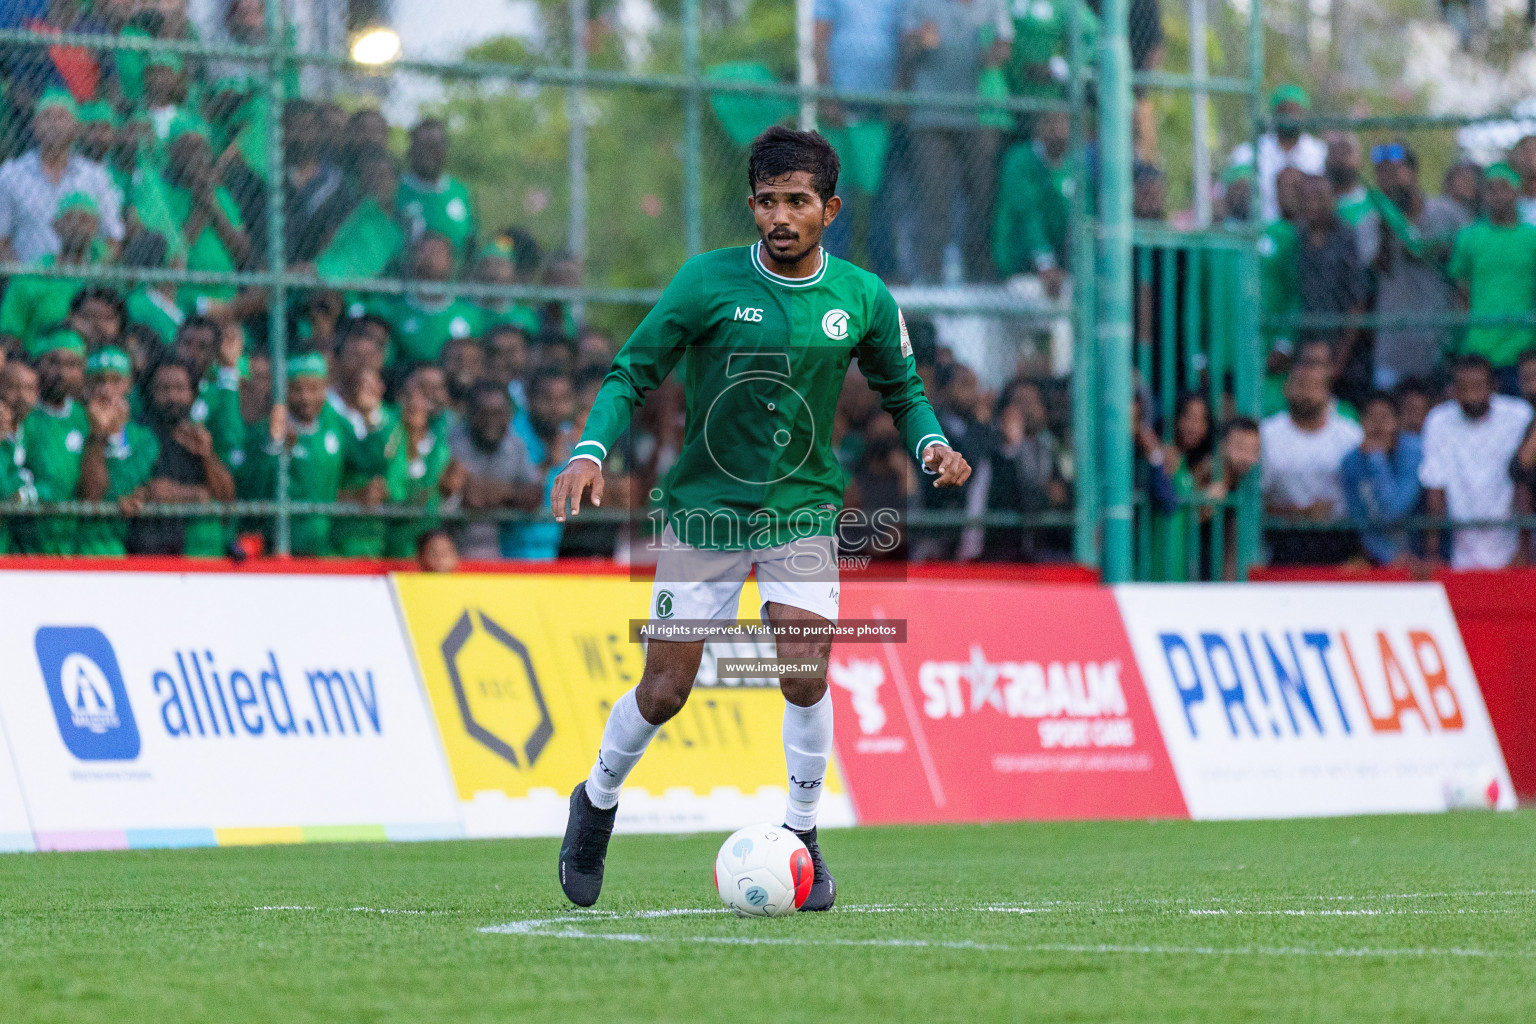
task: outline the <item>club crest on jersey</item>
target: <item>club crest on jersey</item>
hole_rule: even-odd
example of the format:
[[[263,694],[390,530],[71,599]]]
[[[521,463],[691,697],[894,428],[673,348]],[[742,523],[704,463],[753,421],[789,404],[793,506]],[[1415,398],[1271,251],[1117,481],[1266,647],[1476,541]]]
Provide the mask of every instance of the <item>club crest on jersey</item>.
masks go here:
[[[836,341],[845,340],[849,335],[849,314],[843,309],[831,309],[823,317],[821,323],[822,328],[826,336],[830,339]]]

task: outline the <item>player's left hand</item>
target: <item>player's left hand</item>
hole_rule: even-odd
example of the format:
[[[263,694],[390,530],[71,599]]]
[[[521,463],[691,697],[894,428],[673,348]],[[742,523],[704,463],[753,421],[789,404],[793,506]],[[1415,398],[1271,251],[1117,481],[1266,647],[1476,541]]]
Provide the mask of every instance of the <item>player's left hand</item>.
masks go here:
[[[924,449],[923,461],[926,468],[936,473],[937,477],[933,482],[934,487],[960,486],[965,483],[971,474],[971,468],[962,455],[948,446],[935,442]]]

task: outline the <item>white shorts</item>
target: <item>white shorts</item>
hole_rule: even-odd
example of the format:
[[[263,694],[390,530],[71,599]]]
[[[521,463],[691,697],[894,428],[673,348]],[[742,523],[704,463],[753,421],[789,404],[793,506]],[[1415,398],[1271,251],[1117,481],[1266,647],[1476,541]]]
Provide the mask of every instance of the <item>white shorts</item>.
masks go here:
[[[664,530],[649,612],[651,620],[735,621],[741,592],[748,574],[755,569],[762,605],[759,610],[766,624],[766,605],[769,601],[799,608],[836,622],[839,608],[839,582],[835,538],[830,536],[804,537],[773,548],[724,551],[697,548],[679,541],[670,524]]]

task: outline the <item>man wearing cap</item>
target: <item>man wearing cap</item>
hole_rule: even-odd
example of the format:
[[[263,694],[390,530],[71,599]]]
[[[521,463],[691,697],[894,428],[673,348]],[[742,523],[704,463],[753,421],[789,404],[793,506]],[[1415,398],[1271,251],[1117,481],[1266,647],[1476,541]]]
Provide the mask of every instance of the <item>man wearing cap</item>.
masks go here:
[[[317,352],[290,357],[287,364],[288,391],[286,404],[273,406],[268,422],[255,425],[247,441],[245,462],[238,481],[241,495],[256,500],[273,500],[276,495],[277,465],[283,449],[289,451],[289,497],[294,501],[336,502],[348,470],[368,470],[367,459],[351,425],[327,403],[327,367],[325,357]],[[321,556],[332,554],[331,517],[324,515],[299,515],[291,519],[291,548],[294,555]]]
[[[131,420],[127,392],[133,376],[129,354],[116,347],[106,347],[92,354],[86,363],[88,432],[81,456],[76,496],[79,500],[118,502],[122,516],[82,517],[76,535],[75,554],[101,557],[122,556],[127,554],[128,521],[123,517],[134,515],[144,497],[138,492],[148,481],[160,451],[159,441],[149,429]]]
[[[473,268],[473,278],[478,284],[511,285],[517,283],[514,243],[509,235],[501,235],[480,246]],[[508,298],[481,297],[475,300],[482,312],[481,331],[487,332],[496,327],[508,325],[518,328],[529,337],[536,336],[540,326],[538,315],[535,311]]]
[[[32,127],[36,147],[0,166],[0,260],[30,262],[60,249],[60,242],[53,225],[62,198],[81,192],[96,202],[100,234],[114,244],[122,240],[121,198],[105,167],[72,151],[78,128],[75,101],[63,90],[52,89],[44,93],[34,108]]]
[[[1275,129],[1260,138],[1256,157],[1251,144],[1245,142],[1234,149],[1229,162],[1235,166],[1252,163],[1255,167],[1259,189],[1262,215],[1266,222],[1278,219],[1281,213],[1276,195],[1275,179],[1284,167],[1295,167],[1306,174],[1319,175],[1324,172],[1328,147],[1320,140],[1296,127],[1288,126],[1283,122],[1296,120],[1311,109],[1310,96],[1300,87],[1289,83],[1275,89],[1269,103],[1272,119],[1277,122]]]
[[[43,338],[36,356],[39,402],[23,422],[23,440],[26,465],[31,471],[40,502],[74,501],[79,480],[81,460],[90,428],[82,398],[84,386],[85,345],[77,333],[61,329]],[[74,554],[77,522],[74,516],[52,516],[39,519],[25,536],[17,536],[18,545],[25,553],[48,554]]]
[[[148,123],[152,139],[152,157],[156,163],[162,162],[166,149],[180,132],[189,129],[206,131],[207,127],[196,109],[187,102],[188,91],[183,58],[177,53],[158,51],[150,53],[145,66],[143,111],[139,116]]]
[[[1472,316],[1529,316],[1536,308],[1536,227],[1518,220],[1519,176],[1509,165],[1501,163],[1488,168],[1485,186],[1486,218],[1461,229],[1456,238],[1447,272],[1468,302]],[[1461,353],[1484,356],[1494,367],[1500,392],[1516,394],[1515,367],[1519,354],[1536,340],[1529,326],[1473,326],[1466,331]]]
[[[89,284],[84,276],[40,277],[18,275],[11,280],[0,303],[0,334],[17,339],[30,349],[42,333],[66,319],[74,295]],[[99,209],[94,199],[86,192],[73,192],[60,199],[52,224],[61,247],[55,252],[46,253],[31,262],[38,268],[81,267],[98,262],[93,256],[100,224]]]
[[[1370,153],[1378,189],[1371,192],[1372,209],[1356,226],[1362,256],[1374,274],[1377,312],[1399,318],[1399,324],[1377,328],[1374,349],[1373,386],[1380,390],[1392,390],[1404,378],[1425,376],[1434,370],[1446,353],[1450,339],[1447,330],[1431,321],[1451,310],[1451,287],[1442,270],[1451,241],[1464,223],[1454,205],[1430,208],[1419,185],[1417,155],[1402,142],[1373,146]],[[1430,321],[1425,325],[1412,325],[1410,320]]]
[[[439,232],[447,238],[453,250],[456,264],[467,255],[469,241],[474,232],[474,212],[469,190],[461,181],[446,173],[448,142],[446,125],[439,119],[427,118],[413,127],[406,159],[407,171],[402,177],[398,194],[398,212],[414,244],[428,231]]]
[[[77,112],[79,130],[76,142],[76,151],[85,158],[106,166],[113,146],[116,140],[116,117],[110,103],[98,100],[80,105]]]

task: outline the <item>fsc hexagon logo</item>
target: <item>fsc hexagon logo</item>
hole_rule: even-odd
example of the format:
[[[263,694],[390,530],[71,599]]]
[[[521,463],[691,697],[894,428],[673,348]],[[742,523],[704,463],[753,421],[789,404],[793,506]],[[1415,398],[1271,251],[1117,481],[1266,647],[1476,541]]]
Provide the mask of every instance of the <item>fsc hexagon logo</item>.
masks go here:
[[[555,732],[551,716],[526,645],[480,610],[465,610],[450,630],[440,649],[463,724],[470,736],[519,770],[533,766]]]

